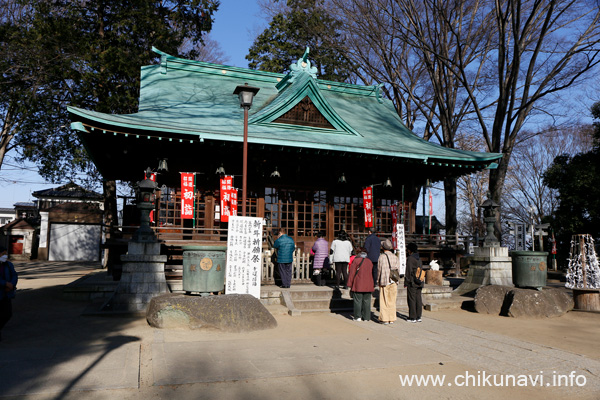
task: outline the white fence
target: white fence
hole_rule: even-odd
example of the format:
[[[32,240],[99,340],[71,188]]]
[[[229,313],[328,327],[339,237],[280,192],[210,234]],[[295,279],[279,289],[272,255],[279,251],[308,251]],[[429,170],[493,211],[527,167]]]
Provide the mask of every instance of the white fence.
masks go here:
[[[304,253],[297,248],[294,252],[292,266],[292,282],[310,282],[311,278],[310,273],[310,264],[311,262],[309,253]],[[272,251],[270,250],[263,251],[262,276],[262,284],[273,284],[275,281],[274,277],[276,265],[271,261]]]

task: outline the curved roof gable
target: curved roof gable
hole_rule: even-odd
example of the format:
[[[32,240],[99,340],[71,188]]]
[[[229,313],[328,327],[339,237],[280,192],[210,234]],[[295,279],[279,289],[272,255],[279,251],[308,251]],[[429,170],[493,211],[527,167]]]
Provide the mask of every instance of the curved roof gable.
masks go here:
[[[312,101],[318,111],[329,123],[336,131],[326,130],[327,133],[349,134],[361,136],[355,129],[342,118],[339,115],[322,94],[317,83],[316,76],[316,68],[311,67],[310,61],[306,59],[308,52],[308,48],[303,58],[299,59],[296,65],[292,65],[292,71],[281,81],[276,86],[279,91],[279,95],[263,108],[254,114],[249,120],[249,124],[261,124],[276,123],[279,118],[295,107],[307,97]],[[303,129],[303,125],[299,124],[293,127],[296,129]],[[310,130],[319,128],[311,125]]]

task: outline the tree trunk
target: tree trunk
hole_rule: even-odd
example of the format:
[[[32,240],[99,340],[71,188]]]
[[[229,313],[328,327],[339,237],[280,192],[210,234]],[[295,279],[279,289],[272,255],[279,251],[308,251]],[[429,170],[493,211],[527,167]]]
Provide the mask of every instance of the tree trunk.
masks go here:
[[[491,198],[496,204],[501,204],[502,193],[504,186],[510,158],[510,154],[505,153],[499,161],[497,169],[490,169],[489,190]],[[496,220],[494,232],[499,242],[502,243],[501,216],[501,210],[498,206],[496,213]]]
[[[457,230],[457,178],[453,177],[444,178],[445,213],[445,217],[446,235],[454,235]]]
[[[0,171],[3,164],[3,161],[10,147],[9,148],[10,143],[14,136],[11,132],[12,128],[12,124],[11,120],[12,120],[10,111],[6,111],[4,118],[4,123],[2,128],[2,132],[0,132]]]

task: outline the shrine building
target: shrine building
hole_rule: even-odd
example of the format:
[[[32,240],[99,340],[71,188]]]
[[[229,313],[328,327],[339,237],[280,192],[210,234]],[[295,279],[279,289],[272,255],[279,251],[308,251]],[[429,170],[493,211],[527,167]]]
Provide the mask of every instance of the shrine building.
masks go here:
[[[428,181],[435,182],[449,176],[459,176],[495,167],[500,154],[475,152],[446,148],[421,139],[405,127],[390,100],[383,97],[379,86],[368,86],[320,80],[307,55],[291,66],[291,73],[283,74],[252,70],[178,58],[154,49],[160,56],[160,64],[141,67],[141,86],[138,113],[114,115],[69,106],[73,127],[105,180],[141,181],[147,167],[154,170],[159,161],[167,160],[168,172],[159,170],[156,179],[158,188],[153,227],[160,239],[172,243],[206,243],[225,240],[227,229],[224,215],[232,204],[222,204],[221,179],[231,176],[231,186],[238,189],[238,216],[242,207],[244,116],[236,88],[247,85],[256,92],[247,119],[247,216],[264,218],[267,228],[285,228],[301,248],[308,249],[319,230],[325,232],[327,241],[332,241],[339,230],[345,229],[357,243],[366,231],[365,216],[372,217],[373,228],[383,237],[392,233],[392,206],[397,205],[398,222],[404,221],[407,233],[414,232],[418,190]],[[182,176],[185,172],[193,175],[191,214],[184,218],[186,203],[182,201]],[[372,215],[365,212],[362,192],[372,188]]]

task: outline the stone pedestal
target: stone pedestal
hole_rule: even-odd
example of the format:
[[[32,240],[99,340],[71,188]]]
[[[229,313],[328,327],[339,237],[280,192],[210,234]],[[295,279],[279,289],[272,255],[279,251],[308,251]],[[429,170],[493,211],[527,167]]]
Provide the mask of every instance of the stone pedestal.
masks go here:
[[[468,274],[464,281],[454,292],[459,295],[465,294],[473,291],[482,286],[489,285],[513,286],[512,277],[512,262],[507,247],[493,246],[476,247],[474,256],[468,257],[469,262],[469,269]]]
[[[121,279],[112,297],[104,304],[102,311],[124,312],[126,313],[145,312],[150,300],[154,297],[168,292],[164,271],[164,265],[167,260],[167,255],[160,255],[160,243],[153,241],[133,241],[128,244],[128,253],[121,256],[123,267]]]

